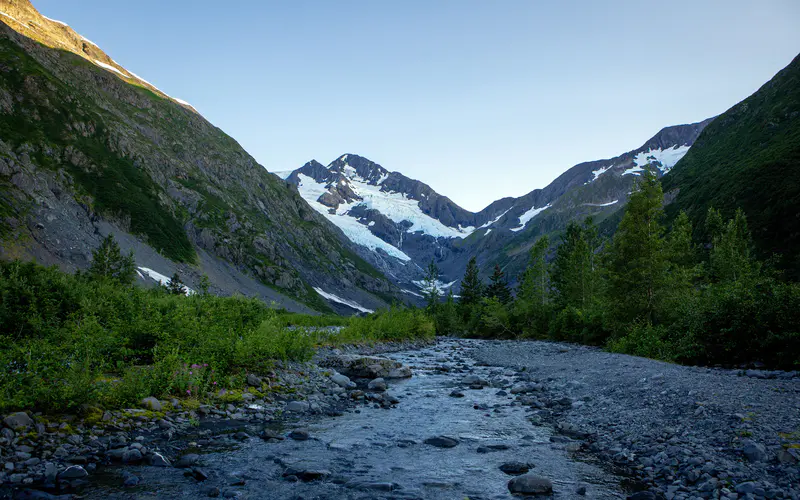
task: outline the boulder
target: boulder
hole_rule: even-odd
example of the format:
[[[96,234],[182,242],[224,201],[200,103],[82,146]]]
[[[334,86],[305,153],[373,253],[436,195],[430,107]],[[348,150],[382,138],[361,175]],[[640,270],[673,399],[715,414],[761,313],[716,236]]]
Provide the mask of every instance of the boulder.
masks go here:
[[[310,408],[310,403],[303,401],[292,401],[286,404],[286,411],[297,413],[307,412]]]
[[[352,389],[356,387],[356,384],[353,382],[346,376],[342,374],[337,373],[331,376],[331,381],[341,387],[345,389]]]
[[[16,430],[17,429],[26,429],[33,426],[34,422],[32,418],[25,412],[18,412],[9,415],[4,418],[3,422],[8,428]]]
[[[425,440],[424,443],[429,445],[441,448],[451,448],[457,446],[459,443],[459,441],[453,438],[445,436],[435,436]]]
[[[152,411],[161,411],[162,407],[161,403],[157,398],[153,397],[146,397],[141,402],[141,406]]]
[[[376,378],[369,382],[368,387],[370,391],[382,392],[388,390],[388,385],[383,378]]]
[[[260,388],[262,385],[262,379],[254,374],[251,373],[246,376],[246,381],[248,385],[256,388]]]
[[[528,473],[511,479],[508,484],[508,488],[511,493],[517,495],[548,495],[552,493],[553,487],[552,482],[548,479]]]

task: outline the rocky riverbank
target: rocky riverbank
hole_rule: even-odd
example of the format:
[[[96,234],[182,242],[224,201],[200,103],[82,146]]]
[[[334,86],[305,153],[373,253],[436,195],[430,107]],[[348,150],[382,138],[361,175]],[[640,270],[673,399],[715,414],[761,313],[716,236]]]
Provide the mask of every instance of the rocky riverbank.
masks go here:
[[[484,343],[471,354],[486,365],[513,367],[519,374],[527,376],[535,391],[518,395],[518,400],[530,408],[534,423],[549,423],[562,433],[580,441],[580,446],[605,462],[628,471],[637,479],[638,499],[656,498],[677,499],[717,498],[746,499],[800,498],[800,377],[797,372],[771,372],[756,370],[735,370],[679,366],[647,359],[609,353],[593,348],[543,342],[498,341]]]
[[[209,445],[216,447],[249,438],[248,432],[226,432],[226,428],[237,428],[243,425],[261,425],[307,417],[341,415],[343,410],[367,404],[391,407],[399,401],[384,390],[389,379],[411,377],[410,369],[385,358],[367,357],[358,353],[373,354],[420,347],[427,343],[400,342],[371,346],[348,346],[337,349],[321,348],[311,363],[277,362],[270,373],[246,375],[246,389],[230,391],[222,390],[206,396],[202,403],[194,399],[177,399],[161,400],[151,397],[144,398],[138,408],[109,410],[88,406],[71,415],[48,415],[40,413],[20,412],[3,416],[0,434],[0,497],[49,498],[53,495],[79,492],[90,480],[89,476],[105,465],[148,465],[156,467],[183,467],[202,477],[205,472],[193,470],[196,454],[186,451]],[[139,477],[127,474],[123,482],[132,488],[138,484]],[[200,430],[201,425],[214,428],[213,432]],[[261,438],[272,439],[277,437],[268,432]],[[200,442],[187,440],[201,435]]]

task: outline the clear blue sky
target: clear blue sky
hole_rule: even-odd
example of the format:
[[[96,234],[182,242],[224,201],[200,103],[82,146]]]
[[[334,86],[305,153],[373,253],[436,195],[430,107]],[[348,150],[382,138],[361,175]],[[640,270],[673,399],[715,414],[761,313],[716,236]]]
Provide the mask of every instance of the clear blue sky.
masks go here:
[[[800,3],[796,0],[559,1],[511,0],[328,1],[92,0],[32,0],[45,16],[62,20],[102,47],[113,59],[170,94],[191,102],[203,115],[241,143],[247,151],[271,171],[295,169],[313,157],[325,165],[343,153],[357,153],[426,183],[468,209],[478,210],[499,197],[521,195],[546,184],[575,163],[614,156],[637,147],[664,126],[697,121],[721,113],[757,89],[800,52]]]

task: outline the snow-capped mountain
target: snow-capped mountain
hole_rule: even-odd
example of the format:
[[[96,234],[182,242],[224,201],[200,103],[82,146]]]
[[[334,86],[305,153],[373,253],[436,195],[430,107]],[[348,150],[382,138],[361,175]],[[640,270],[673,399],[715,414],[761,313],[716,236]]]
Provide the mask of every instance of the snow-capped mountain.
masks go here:
[[[639,148],[610,159],[582,163],[571,168],[545,188],[535,190],[519,198],[502,198],[477,213],[467,211],[421,182],[409,178],[398,172],[391,172],[374,162],[354,154],[345,154],[326,166],[314,160],[283,177],[295,187],[311,207],[336,225],[363,250],[362,255],[385,272],[409,294],[419,292],[419,278],[425,266],[432,258],[442,271],[442,281],[449,283],[460,279],[467,261],[474,254],[485,267],[491,262],[501,262],[513,274],[519,266],[512,264],[538,235],[560,230],[571,220],[591,215],[600,220],[615,212],[625,204],[638,176],[648,168],[660,176],[668,172],[686,153],[709,121],[665,128]]]

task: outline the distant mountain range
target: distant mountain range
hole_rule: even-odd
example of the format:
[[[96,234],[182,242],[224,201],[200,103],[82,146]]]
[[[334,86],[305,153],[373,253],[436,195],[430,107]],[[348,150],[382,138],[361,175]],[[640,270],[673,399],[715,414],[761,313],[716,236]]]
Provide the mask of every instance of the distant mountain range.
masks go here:
[[[467,211],[422,182],[388,170],[368,159],[352,154],[345,154],[326,166],[314,160],[291,172],[283,173],[286,179],[314,209],[340,228],[352,241],[368,251],[360,253],[389,276],[411,297],[418,295],[421,276],[427,263],[434,260],[442,271],[441,281],[448,284],[459,280],[470,257],[476,256],[484,268],[496,262],[507,268],[513,280],[524,264],[524,251],[538,235],[559,232],[570,220],[592,216],[599,222],[624,206],[637,178],[646,168],[661,176],[669,172],[688,151],[710,120],[699,123],[667,127],[638,148],[611,159],[586,162],[572,167],[543,189],[537,189],[521,197],[497,200],[479,212]]]
[[[670,217],[685,209],[699,228],[710,204],[729,214],[740,205],[749,217],[759,251],[764,255],[780,252],[782,267],[800,278],[800,62],[796,59],[756,93],[715,119],[664,128],[640,147],[613,158],[576,164],[547,186],[520,197],[499,199],[479,212],[469,212],[425,184],[352,153],[343,155],[326,166],[314,160],[280,178],[267,172],[238,143],[204,119],[190,104],[169,95],[114,61],[97,46],[65,24],[42,16],[28,0],[0,0],[0,257],[33,259],[69,270],[85,269],[103,236],[114,233],[125,251],[134,250],[142,284],[149,284],[178,270],[187,284],[195,289],[202,274],[209,276],[214,293],[255,296],[295,311],[367,312],[396,301],[420,302],[423,270],[432,259],[441,269],[441,287],[457,290],[468,259],[475,257],[486,274],[497,263],[514,282],[527,262],[527,251],[541,234],[556,240],[569,221],[591,216],[606,230],[612,232],[640,173],[648,169],[663,178]]]

